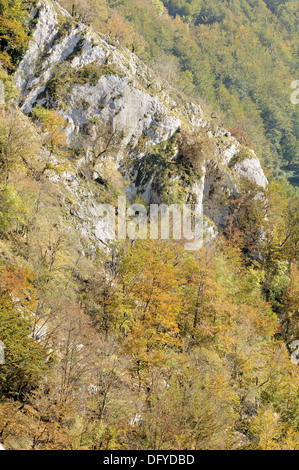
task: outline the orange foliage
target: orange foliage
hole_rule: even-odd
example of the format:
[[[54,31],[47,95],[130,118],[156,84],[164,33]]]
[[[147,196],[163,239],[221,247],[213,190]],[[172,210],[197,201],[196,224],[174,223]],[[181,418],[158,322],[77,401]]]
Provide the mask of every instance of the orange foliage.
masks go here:
[[[18,304],[22,306],[26,306],[27,308],[32,309],[36,302],[35,292],[35,288],[33,283],[34,279],[34,275],[30,269],[26,267],[19,267],[15,265],[5,265],[0,267],[0,295],[5,298],[7,298],[15,304]]]

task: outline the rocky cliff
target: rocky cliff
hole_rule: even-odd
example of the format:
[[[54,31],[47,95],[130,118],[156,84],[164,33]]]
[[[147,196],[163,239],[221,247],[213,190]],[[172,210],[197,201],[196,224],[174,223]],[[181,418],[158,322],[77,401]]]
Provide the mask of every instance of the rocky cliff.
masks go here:
[[[117,194],[126,194],[132,201],[139,196],[147,203],[159,203],[190,202],[203,204],[204,212],[211,234],[225,227],[228,217],[232,210],[231,200],[236,196],[241,181],[249,180],[262,189],[268,184],[258,159],[253,151],[244,147],[225,130],[218,127],[210,117],[205,114],[201,106],[188,101],[152,72],[132,53],[110,38],[95,33],[85,25],[79,24],[55,2],[41,1],[31,13],[30,24],[33,32],[31,42],[15,76],[15,86],[20,90],[20,107],[26,115],[41,106],[56,109],[67,123],[66,131],[70,153],[64,158],[77,162],[67,171],[56,171],[62,160],[52,154],[45,157],[51,161],[51,167],[46,173],[53,184],[62,183],[66,191],[72,198],[74,205],[70,210],[76,221],[78,228],[96,242],[109,239],[109,228],[101,224],[97,207],[100,201],[85,185],[86,179],[93,179],[101,188],[103,195],[107,188],[113,186]]]

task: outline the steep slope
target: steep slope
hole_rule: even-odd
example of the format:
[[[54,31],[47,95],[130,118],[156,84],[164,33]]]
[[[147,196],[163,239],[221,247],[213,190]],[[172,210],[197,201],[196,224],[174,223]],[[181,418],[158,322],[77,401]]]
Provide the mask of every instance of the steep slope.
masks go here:
[[[198,104],[193,104],[157,76],[134,55],[110,38],[93,33],[87,26],[75,22],[56,2],[44,1],[33,10],[29,26],[33,37],[14,77],[0,68],[0,77],[4,83],[6,101],[0,107],[0,337],[5,346],[5,364],[0,366],[0,437],[5,449],[165,450],[191,449],[292,449],[298,447],[298,374],[296,346],[299,272],[293,260],[298,259],[298,198],[289,196],[290,187],[267,181],[256,155],[215,124]],[[117,207],[119,196],[127,195],[130,202],[199,203],[204,209],[208,242],[201,250],[187,251],[180,240],[124,240],[114,243],[114,233],[103,217],[103,203]],[[18,107],[12,80],[20,91]],[[283,335],[292,354],[291,359]]]
[[[118,37],[147,62],[152,61],[162,74],[191,96],[198,96],[206,101],[214,112],[218,112],[222,121],[242,143],[249,142],[262,159],[268,171],[275,175],[298,173],[298,134],[297,129],[298,107],[291,103],[291,84],[296,78],[298,67],[298,2],[294,0],[285,1],[243,0],[98,0],[62,0],[62,4],[72,13],[88,20],[94,27]]]
[[[109,183],[109,176],[104,172],[109,166],[111,174],[119,173],[130,199],[140,195],[146,202],[186,202],[203,203],[205,215],[218,227],[225,228],[231,208],[230,202],[238,192],[239,181],[247,179],[263,189],[267,183],[259,161],[254,152],[243,146],[226,131],[219,128],[206,118],[200,106],[185,102],[171,87],[156,76],[133,54],[108,38],[92,32],[88,27],[77,23],[55,3],[43,2],[32,12],[35,28],[30,46],[16,73],[15,85],[20,91],[20,107],[26,114],[41,106],[56,108],[67,123],[66,133],[72,156],[79,155],[78,168],[88,167],[93,178],[101,184]],[[60,178],[71,181],[70,187],[80,187],[80,179],[77,174],[67,175],[63,173]]]

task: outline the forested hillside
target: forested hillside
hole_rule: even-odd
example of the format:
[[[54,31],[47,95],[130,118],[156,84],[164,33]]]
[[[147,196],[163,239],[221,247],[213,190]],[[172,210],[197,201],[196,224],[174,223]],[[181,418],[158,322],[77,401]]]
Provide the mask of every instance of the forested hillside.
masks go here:
[[[110,1],[61,2],[73,15],[67,15],[56,3],[0,0],[0,79],[5,91],[0,104],[0,341],[5,345],[5,363],[0,365],[0,442],[6,449],[43,450],[299,450],[298,340],[299,336],[299,192],[284,178],[277,178],[279,165],[296,164],[295,109],[288,98],[295,71],[296,2],[252,1]],[[185,251],[184,240],[142,239],[104,242],[97,208],[99,204],[117,205],[118,197],[130,193],[131,202],[165,202],[171,204],[200,203],[204,206],[205,244],[199,251]],[[269,183],[249,142],[268,166]],[[152,65],[149,70],[131,51]],[[94,33],[82,23],[92,24]]]

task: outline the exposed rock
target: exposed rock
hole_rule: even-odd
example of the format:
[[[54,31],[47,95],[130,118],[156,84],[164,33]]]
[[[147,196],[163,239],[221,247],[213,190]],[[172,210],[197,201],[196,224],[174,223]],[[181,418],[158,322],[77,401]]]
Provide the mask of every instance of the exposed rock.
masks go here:
[[[139,138],[144,135],[148,136],[152,144],[156,144],[162,141],[169,139],[180,126],[180,120],[174,116],[170,116],[166,107],[155,97],[153,97],[141,90],[133,87],[129,85],[129,79],[120,77],[116,75],[103,75],[95,86],[87,85],[75,85],[71,94],[68,98],[69,109],[63,112],[64,116],[70,124],[70,131],[68,135],[69,139],[73,138],[75,129],[89,123],[95,117],[99,118],[100,122],[108,123],[112,123],[113,130],[123,131],[122,147],[128,145],[134,136],[133,145],[137,145]],[[79,105],[83,99],[87,104],[83,107]]]
[[[230,209],[230,200],[238,191],[238,180],[246,178],[263,188],[268,184],[257,156],[250,150],[246,149],[225,130],[220,128],[204,115],[202,108],[197,104],[185,102],[175,102],[171,94],[171,87],[165,92],[159,84],[159,80],[136,56],[102,35],[94,33],[84,25],[76,23],[63,9],[49,1],[42,1],[37,7],[36,13],[38,19],[30,46],[16,73],[15,83],[21,92],[20,104],[25,114],[38,105],[53,105],[68,122],[67,135],[70,145],[78,141],[84,156],[78,161],[78,167],[93,164],[90,177],[104,185],[103,164],[107,159],[114,159],[115,173],[119,170],[127,185],[126,195],[132,199],[140,195],[146,203],[162,203],[162,187],[170,193],[177,188],[184,188],[186,200],[203,205],[205,216],[212,221],[210,233],[216,233],[217,228],[224,228]],[[180,129],[182,124],[195,134],[200,129],[210,139],[213,154],[205,157],[202,167],[202,174],[197,177],[193,169],[189,170],[190,183],[186,188],[186,175],[182,173],[168,179],[170,188],[165,188],[166,182],[162,181],[159,168],[147,168],[145,161],[155,145],[168,142]],[[47,171],[50,180],[55,184],[62,181],[66,188],[78,202],[79,209],[72,208],[72,213],[76,215],[79,230],[100,241],[113,236],[113,231],[104,226],[92,195],[83,196],[80,189],[81,182],[74,174],[66,172],[61,175],[52,171]],[[108,149],[98,153],[97,161],[92,161],[95,157],[93,149],[101,132],[107,128],[111,134],[118,134],[117,149]],[[61,85],[64,105],[53,96],[53,79],[55,84],[55,75],[62,65],[67,72],[66,83]],[[172,160],[175,165],[179,150],[174,146]],[[130,161],[129,169],[124,163],[126,158]]]
[[[255,183],[259,186],[265,188],[268,183],[267,179],[265,176],[261,167],[260,161],[256,158],[247,158],[241,162],[236,164],[234,168],[235,173],[239,178],[244,177],[250,180]]]

